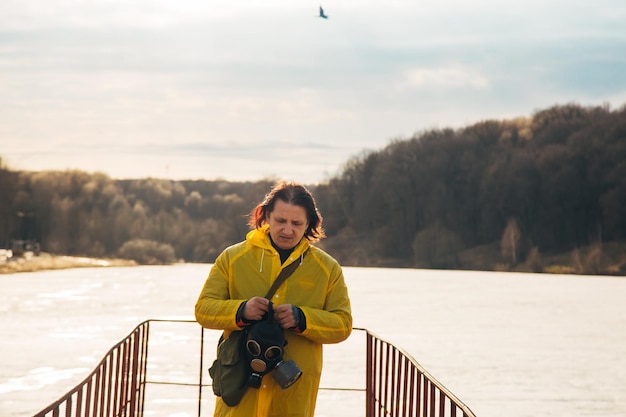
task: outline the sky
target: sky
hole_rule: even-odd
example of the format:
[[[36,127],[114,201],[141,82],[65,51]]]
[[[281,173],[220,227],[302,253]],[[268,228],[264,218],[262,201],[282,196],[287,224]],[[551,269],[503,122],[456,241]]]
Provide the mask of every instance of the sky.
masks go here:
[[[0,155],[2,166],[17,170],[79,170],[105,173],[113,178],[224,179],[231,181],[254,181],[267,178],[281,178],[313,184],[339,175],[345,162],[430,129],[465,127],[482,121],[530,117],[537,111],[560,104],[607,105],[616,110],[626,104],[626,3],[622,0],[498,0],[324,0],[322,5],[329,19],[319,18],[320,3],[307,0],[2,0],[0,4]]]

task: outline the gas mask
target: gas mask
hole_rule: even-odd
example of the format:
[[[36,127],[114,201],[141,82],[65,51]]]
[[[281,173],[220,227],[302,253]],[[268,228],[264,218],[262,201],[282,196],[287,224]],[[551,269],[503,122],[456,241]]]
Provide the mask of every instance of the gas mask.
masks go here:
[[[273,377],[283,389],[286,389],[299,379],[302,372],[292,360],[287,361],[283,361],[283,349],[287,342],[285,338],[283,329],[274,321],[273,305],[270,301],[268,311],[261,320],[250,325],[247,330],[246,351],[252,372],[248,380],[248,386],[255,388],[260,388],[262,377],[273,370]]]

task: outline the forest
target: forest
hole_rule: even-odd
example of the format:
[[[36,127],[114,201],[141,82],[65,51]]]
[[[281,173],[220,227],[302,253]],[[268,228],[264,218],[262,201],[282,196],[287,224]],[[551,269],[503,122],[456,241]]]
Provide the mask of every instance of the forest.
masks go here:
[[[485,120],[459,129],[441,128],[426,130],[409,138],[392,140],[381,150],[363,152],[346,161],[338,175],[322,183],[306,185],[315,196],[324,220],[327,238],[317,243],[344,265],[516,271],[626,275],[626,106],[613,110],[606,106],[583,106],[573,103],[535,111],[532,116],[503,120]],[[164,264],[176,262],[212,262],[224,248],[243,239],[248,230],[247,215],[269,190],[276,179],[266,178],[250,182],[230,182],[223,180],[113,179],[104,174],[75,171],[16,171],[0,163],[0,248],[10,248],[20,241],[36,242],[42,251],[56,254],[133,259],[143,264]]]

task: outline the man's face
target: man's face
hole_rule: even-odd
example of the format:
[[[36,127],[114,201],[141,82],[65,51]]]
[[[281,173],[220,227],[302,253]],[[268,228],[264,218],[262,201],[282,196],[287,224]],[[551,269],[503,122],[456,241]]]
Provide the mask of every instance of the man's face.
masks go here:
[[[270,235],[274,243],[281,249],[290,249],[296,246],[303,237],[308,225],[308,221],[305,208],[287,203],[281,200],[277,200],[274,205],[274,210],[267,215],[266,220],[269,225],[269,229]]]

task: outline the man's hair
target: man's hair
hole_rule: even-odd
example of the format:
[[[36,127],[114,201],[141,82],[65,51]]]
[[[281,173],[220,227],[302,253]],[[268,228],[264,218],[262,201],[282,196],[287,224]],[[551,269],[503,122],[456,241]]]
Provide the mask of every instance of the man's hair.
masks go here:
[[[267,217],[274,209],[276,201],[280,200],[286,203],[302,207],[306,210],[308,225],[304,235],[309,241],[315,242],[325,237],[325,233],[322,226],[323,219],[316,205],[315,199],[307,188],[300,184],[294,182],[280,181],[274,185],[269,193],[265,196],[264,200],[255,207],[250,213],[248,224],[252,229],[256,229],[260,228],[266,223]]]

